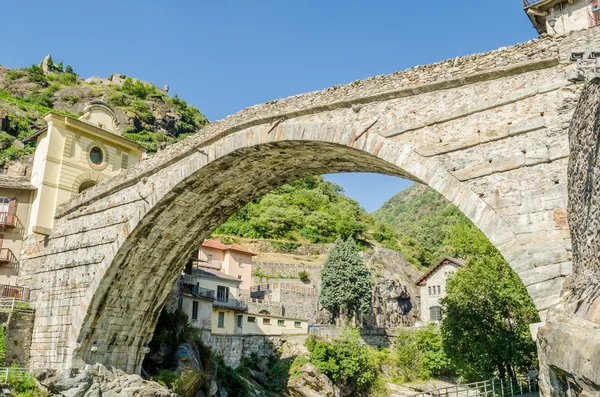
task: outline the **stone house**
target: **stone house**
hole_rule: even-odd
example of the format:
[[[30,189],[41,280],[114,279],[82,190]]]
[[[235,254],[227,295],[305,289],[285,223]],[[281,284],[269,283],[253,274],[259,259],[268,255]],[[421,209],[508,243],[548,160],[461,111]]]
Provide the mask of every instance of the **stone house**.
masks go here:
[[[194,265],[217,270],[223,273],[240,280],[240,289],[249,290],[252,284],[252,257],[257,254],[237,245],[227,245],[214,240],[205,240],[196,252],[188,266],[194,266]]]
[[[455,273],[457,269],[465,267],[465,265],[461,260],[454,258],[444,257],[435,265],[419,278],[415,283],[420,289],[421,313],[421,320],[426,323],[433,322],[440,322],[442,317],[440,300],[446,296],[446,288],[448,280]]]
[[[15,287],[18,274],[22,242],[31,233],[47,235],[51,232],[56,208],[91,186],[104,179],[111,178],[136,164],[144,151],[143,147],[121,135],[116,115],[110,106],[100,101],[94,101],[87,104],[83,115],[77,119],[52,112],[46,114],[47,128],[41,129],[24,140],[25,143],[35,141],[36,148],[32,164],[24,161],[11,165],[5,175],[0,175],[0,260],[0,295],[9,296],[22,296],[23,290]]]

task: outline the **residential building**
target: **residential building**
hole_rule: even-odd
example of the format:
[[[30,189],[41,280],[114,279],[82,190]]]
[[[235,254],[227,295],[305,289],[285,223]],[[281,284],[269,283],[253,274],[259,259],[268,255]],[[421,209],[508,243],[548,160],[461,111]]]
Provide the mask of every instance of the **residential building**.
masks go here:
[[[6,174],[0,177],[0,294],[14,296],[19,289],[14,287],[19,271],[20,254],[23,240],[31,233],[47,235],[51,232],[56,208],[81,192],[102,180],[116,176],[124,170],[136,164],[144,150],[140,145],[121,136],[116,115],[110,106],[100,101],[94,101],[86,104],[83,115],[78,119],[51,112],[46,115],[47,127],[26,138],[23,142],[36,141],[36,150],[33,156],[33,165],[22,162],[12,165]]]
[[[447,295],[446,290],[448,279],[460,268],[465,267],[464,263],[458,259],[448,257],[444,257],[426,273],[416,281],[416,285],[420,287],[421,309],[421,320],[426,323],[433,322],[440,322],[442,318],[441,306],[440,301]]]
[[[300,334],[304,334],[308,333],[308,320],[293,318],[265,313],[245,313],[240,316],[242,319],[242,334],[267,335],[279,335]]]
[[[223,273],[240,280],[240,289],[249,290],[252,284],[252,257],[257,254],[237,245],[227,245],[214,240],[205,240],[195,253],[193,258],[188,266],[200,266],[217,270]]]
[[[247,303],[239,300],[239,286],[241,282],[238,278],[233,277],[216,270],[195,265],[187,267],[182,277],[183,284],[181,302],[181,308],[188,316],[192,325],[216,334],[242,334],[242,323],[241,314],[247,311]]]

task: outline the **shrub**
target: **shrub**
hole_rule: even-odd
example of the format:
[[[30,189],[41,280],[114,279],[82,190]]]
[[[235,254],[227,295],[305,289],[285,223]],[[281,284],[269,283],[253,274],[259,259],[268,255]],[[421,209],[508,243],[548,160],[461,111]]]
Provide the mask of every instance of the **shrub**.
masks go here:
[[[161,369],[157,374],[150,376],[150,380],[158,383],[169,388],[171,390],[177,392],[179,387],[179,376],[174,372],[170,370],[166,369]]]
[[[308,272],[307,272],[304,270],[303,270],[298,273],[298,275],[299,279],[303,282],[308,282],[310,279]]]
[[[26,71],[27,75],[27,81],[44,85],[47,83],[46,77],[43,72],[41,68],[41,67],[32,64],[30,68],[23,69]]]
[[[125,94],[121,92],[115,92],[109,97],[108,101],[110,105],[117,106],[129,106],[130,102],[130,101],[129,97]]]
[[[226,365],[222,357],[216,357],[217,371],[217,381],[227,392],[228,397],[245,397],[249,396],[249,389],[245,381],[236,370]]]
[[[69,65],[67,65],[65,69],[65,73],[74,74],[73,68]]]
[[[427,378],[429,376],[423,364],[422,353],[418,345],[414,332],[399,328],[394,347],[394,353],[400,373],[404,381],[407,382],[413,381],[422,378]]]
[[[22,70],[16,69],[18,70],[11,70],[7,71],[5,75],[5,79],[8,81],[13,81],[25,76],[26,73]]]
[[[307,339],[306,346],[311,354],[311,362],[318,367],[320,371],[326,375],[334,382],[339,385],[349,385],[358,390],[365,390],[374,382],[378,371],[374,356],[372,349],[365,345],[361,344],[359,331],[355,328],[349,328],[344,330],[342,338],[330,343],[316,340],[312,335]]]

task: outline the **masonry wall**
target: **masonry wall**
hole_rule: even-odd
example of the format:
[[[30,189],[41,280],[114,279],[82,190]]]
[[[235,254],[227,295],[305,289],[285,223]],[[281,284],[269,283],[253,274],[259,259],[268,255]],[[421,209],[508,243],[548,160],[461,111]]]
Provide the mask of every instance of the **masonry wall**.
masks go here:
[[[286,344],[290,344],[294,346],[303,346],[308,335],[265,336],[257,335],[211,335],[208,343],[211,347],[214,354],[222,356],[227,364],[235,368],[240,364],[242,357],[249,356],[254,353],[261,357],[267,357],[273,355],[280,356],[282,347]]]

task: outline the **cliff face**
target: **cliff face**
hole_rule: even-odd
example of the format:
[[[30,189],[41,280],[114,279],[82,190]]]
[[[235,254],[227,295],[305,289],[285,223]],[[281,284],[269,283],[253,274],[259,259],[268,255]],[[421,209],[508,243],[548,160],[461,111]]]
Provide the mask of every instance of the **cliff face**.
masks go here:
[[[569,223],[573,247],[573,273],[569,281],[570,295],[561,306],[556,308],[549,313],[547,323],[538,333],[538,349],[540,361],[540,384],[545,396],[590,396],[600,394],[600,235],[598,231],[600,227],[600,88],[596,85],[588,85],[584,89],[572,120],[569,131],[570,149],[571,156],[569,166]]]

